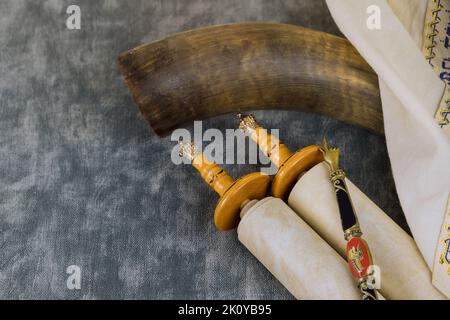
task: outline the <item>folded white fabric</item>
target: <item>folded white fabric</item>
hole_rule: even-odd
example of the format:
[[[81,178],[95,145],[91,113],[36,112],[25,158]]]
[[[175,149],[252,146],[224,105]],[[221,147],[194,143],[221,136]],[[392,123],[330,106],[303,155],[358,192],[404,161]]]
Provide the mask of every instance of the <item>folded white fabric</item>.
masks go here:
[[[425,18],[430,6],[439,5],[441,1],[429,0],[383,0],[327,0],[328,6],[338,26],[380,77],[379,78],[387,145],[397,190],[402,207],[415,240],[428,266],[433,272],[433,284],[450,298],[450,266],[449,239],[450,215],[446,211],[450,188],[450,139],[435,117],[447,90],[444,82],[438,77],[422,52],[422,42],[431,39],[427,36],[423,37],[424,26],[433,27],[431,24],[425,25]],[[379,10],[380,28],[369,28],[366,21]],[[449,14],[442,10],[443,14]]]

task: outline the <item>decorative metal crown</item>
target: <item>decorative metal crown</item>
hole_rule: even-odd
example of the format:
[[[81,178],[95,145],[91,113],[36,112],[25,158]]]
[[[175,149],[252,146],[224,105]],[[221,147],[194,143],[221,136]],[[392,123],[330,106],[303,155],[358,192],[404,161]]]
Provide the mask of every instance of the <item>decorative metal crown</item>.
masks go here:
[[[185,157],[191,161],[193,161],[198,154],[198,150],[195,144],[191,142],[184,142],[180,139],[178,142],[179,146],[179,156],[181,157]]]
[[[244,115],[239,113],[238,116],[240,120],[239,125],[239,129],[241,130],[245,133],[249,133],[253,131],[257,128],[259,127],[259,125],[253,115]]]

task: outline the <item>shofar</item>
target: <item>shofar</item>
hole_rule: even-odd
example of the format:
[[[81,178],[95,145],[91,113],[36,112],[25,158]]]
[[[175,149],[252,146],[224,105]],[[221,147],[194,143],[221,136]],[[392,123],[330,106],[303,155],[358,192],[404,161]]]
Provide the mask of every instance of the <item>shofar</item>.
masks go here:
[[[202,153],[198,153],[193,144],[183,143],[181,147],[181,154],[190,160],[205,181],[221,196],[216,207],[214,219],[216,227],[221,230],[229,230],[239,225],[238,232],[240,240],[297,299],[360,299],[360,293],[355,283],[347,270],[345,260],[333,249],[288,207],[282,200],[274,198],[265,198],[270,181],[269,177],[261,173],[252,173],[242,177],[235,181],[221,168],[216,164],[208,160]],[[243,220],[239,221],[241,210],[242,206]]]
[[[298,299],[361,299],[361,295],[347,268],[346,262],[306,223],[295,214],[281,199],[269,197],[259,201],[252,201],[244,207],[241,214],[242,219],[238,227],[238,238],[257,259],[294,295]]]
[[[174,129],[192,121],[232,112],[267,109],[284,109],[320,113],[351,124],[356,124],[379,134],[383,134],[383,122],[377,76],[346,39],[321,32],[292,25],[252,22],[207,27],[175,34],[163,39],[137,47],[120,55],[118,62],[125,80],[143,115],[158,135],[167,135]]]
[[[346,179],[347,184],[361,227],[364,231],[365,237],[370,245],[375,264],[381,268],[381,293],[388,299],[442,299],[446,298],[431,284],[431,274],[426,264],[412,238],[393,221],[350,181]],[[288,203],[312,228],[343,256],[345,256],[346,248],[346,242],[342,235],[339,211],[336,201],[333,188],[329,180],[329,171],[324,163],[317,165],[302,176],[296,184],[289,196]]]

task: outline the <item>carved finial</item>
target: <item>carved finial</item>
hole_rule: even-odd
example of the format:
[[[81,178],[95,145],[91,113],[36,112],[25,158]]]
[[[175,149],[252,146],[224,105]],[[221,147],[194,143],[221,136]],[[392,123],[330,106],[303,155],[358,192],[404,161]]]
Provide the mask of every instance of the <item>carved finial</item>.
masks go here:
[[[185,157],[191,161],[193,161],[198,154],[198,150],[195,144],[191,142],[184,142],[180,139],[178,142],[179,146],[179,156],[181,157]]]
[[[243,131],[245,133],[249,133],[255,130],[259,125],[253,115],[244,115],[239,113],[238,115],[240,120],[239,125],[239,129]]]

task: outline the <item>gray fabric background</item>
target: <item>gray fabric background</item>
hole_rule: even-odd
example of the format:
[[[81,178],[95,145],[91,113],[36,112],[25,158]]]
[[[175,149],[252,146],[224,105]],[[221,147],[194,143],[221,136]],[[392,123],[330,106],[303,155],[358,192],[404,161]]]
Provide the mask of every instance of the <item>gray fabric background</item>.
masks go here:
[[[250,20],[262,20],[295,24],[340,35],[324,2],[315,0],[211,0],[69,1],[1,0],[0,6],[0,298],[63,299],[161,298],[288,299],[293,298],[237,240],[236,232],[218,232],[213,226],[213,211],[217,197],[190,166],[175,166],[169,159],[174,143],[168,138],[160,139],[152,132],[139,114],[118,72],[116,58],[119,53],[143,43],[180,31],[207,25]],[[344,149],[342,164],[353,181],[404,228],[405,224],[395,191],[384,138],[321,116],[301,113],[272,111],[256,113],[262,123],[271,128],[281,128],[281,136],[293,149],[320,141],[326,133],[332,142]],[[77,3],[82,9],[82,29],[74,32],[66,28],[66,7]],[[66,288],[66,267],[74,264],[82,267],[82,289],[71,291]],[[235,128],[237,121],[234,115],[229,115],[205,121],[204,128]],[[226,165],[225,169],[234,177],[259,169],[250,165]]]

